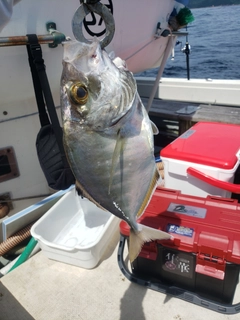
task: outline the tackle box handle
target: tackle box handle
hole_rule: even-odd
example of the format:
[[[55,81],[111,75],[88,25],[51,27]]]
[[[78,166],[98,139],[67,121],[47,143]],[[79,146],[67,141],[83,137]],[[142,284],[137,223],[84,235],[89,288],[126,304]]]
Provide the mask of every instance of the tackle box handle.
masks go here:
[[[235,184],[219,180],[199,171],[194,168],[190,167],[187,169],[187,173],[192,176],[205,182],[218,188],[228,191],[232,193],[240,194],[240,185]]]

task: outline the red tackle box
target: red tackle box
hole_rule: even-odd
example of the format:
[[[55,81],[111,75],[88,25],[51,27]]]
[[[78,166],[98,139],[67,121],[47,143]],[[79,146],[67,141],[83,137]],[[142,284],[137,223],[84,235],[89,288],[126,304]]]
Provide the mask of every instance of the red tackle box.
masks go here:
[[[131,280],[135,282],[142,279],[144,285],[148,286],[154,281],[154,289],[165,288],[163,292],[170,292],[166,288],[174,288],[176,295],[182,298],[188,292],[193,293],[186,299],[198,304],[202,304],[219,312],[233,313],[240,312],[240,304],[231,308],[236,287],[238,283],[240,267],[240,205],[235,199],[223,198],[208,195],[204,198],[183,194],[179,191],[163,188],[157,188],[145,212],[139,220],[140,223],[168,232],[174,236],[174,240],[155,241],[144,244],[142,250],[131,266],[131,272],[126,269],[122,257],[123,241],[128,240],[129,232],[129,226],[123,220],[120,224],[121,241],[119,248],[119,265],[124,274]]]

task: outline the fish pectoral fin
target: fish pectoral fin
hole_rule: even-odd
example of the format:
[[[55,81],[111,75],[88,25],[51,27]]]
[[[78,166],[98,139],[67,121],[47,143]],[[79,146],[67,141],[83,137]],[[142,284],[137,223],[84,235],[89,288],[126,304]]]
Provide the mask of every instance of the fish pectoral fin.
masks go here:
[[[141,231],[135,231],[132,229],[130,229],[129,246],[129,258],[131,263],[136,259],[140,252],[144,243],[149,242],[154,240],[173,239],[173,238],[170,234],[160,230],[156,229],[143,225],[138,225],[140,230]]]
[[[118,162],[120,157],[120,155],[123,151],[124,147],[124,143],[125,139],[121,136],[120,129],[117,134],[117,137],[115,146],[112,158],[112,162],[110,174],[109,185],[108,193],[110,194],[112,184],[113,180],[114,173]]]
[[[158,127],[155,125],[156,124],[151,121],[152,131],[153,131],[153,135],[158,135],[159,133]]]

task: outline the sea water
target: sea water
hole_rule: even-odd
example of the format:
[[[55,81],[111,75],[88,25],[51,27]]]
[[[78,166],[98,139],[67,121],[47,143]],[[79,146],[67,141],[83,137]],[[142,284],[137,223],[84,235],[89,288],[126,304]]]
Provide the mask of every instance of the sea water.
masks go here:
[[[178,38],[179,42],[174,49],[174,59],[169,58],[162,77],[175,78],[187,78],[187,72],[186,55],[182,52],[187,40],[191,48],[189,59],[190,63],[190,78],[194,78],[229,79],[240,79],[240,5],[232,5],[230,6],[223,6],[192,9],[191,10],[195,20],[187,26],[187,30],[189,33],[187,37],[183,36]],[[140,74],[143,76],[156,76],[158,69],[151,69]],[[186,29],[181,30],[186,32]]]

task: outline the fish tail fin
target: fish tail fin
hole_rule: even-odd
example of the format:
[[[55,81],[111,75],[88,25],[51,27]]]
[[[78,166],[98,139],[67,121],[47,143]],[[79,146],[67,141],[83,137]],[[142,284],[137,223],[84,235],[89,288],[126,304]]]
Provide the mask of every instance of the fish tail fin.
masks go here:
[[[170,234],[163,231],[139,224],[139,230],[141,231],[136,231],[131,228],[130,230],[129,243],[129,258],[131,263],[136,259],[140,252],[142,247],[145,242],[149,242],[153,240],[171,239],[173,238]]]

